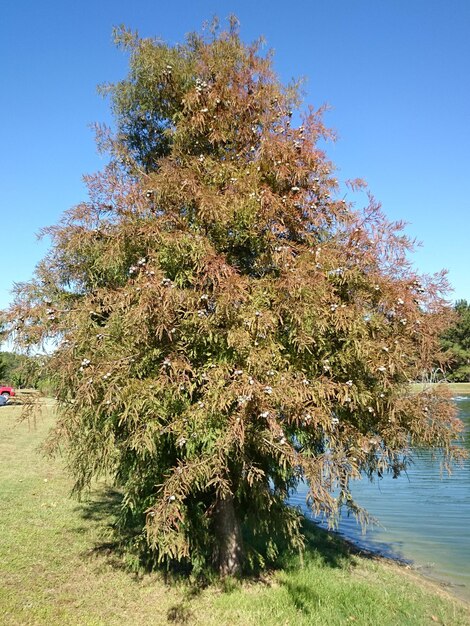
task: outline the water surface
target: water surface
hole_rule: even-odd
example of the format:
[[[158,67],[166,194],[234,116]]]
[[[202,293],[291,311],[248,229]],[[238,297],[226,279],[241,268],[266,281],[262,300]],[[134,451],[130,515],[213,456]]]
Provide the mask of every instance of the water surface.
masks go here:
[[[339,525],[339,532],[361,546],[384,554],[412,562],[413,566],[425,574],[449,585],[454,593],[470,601],[470,459],[466,459],[462,467],[456,467],[451,475],[441,474],[439,460],[432,460],[430,453],[422,453],[405,475],[393,480],[389,475],[373,483],[363,480],[354,483],[352,491],[358,503],[363,506],[380,522],[380,526],[369,527],[364,534],[353,517],[344,516]],[[456,397],[461,418],[465,424],[465,445],[470,452],[470,396]],[[292,497],[292,502],[305,508],[305,486]]]

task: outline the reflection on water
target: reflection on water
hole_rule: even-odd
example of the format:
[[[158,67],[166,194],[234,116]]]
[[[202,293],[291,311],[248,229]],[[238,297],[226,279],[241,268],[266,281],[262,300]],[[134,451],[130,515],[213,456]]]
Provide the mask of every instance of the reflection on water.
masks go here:
[[[358,503],[365,507],[379,522],[380,526],[369,527],[364,534],[354,518],[345,516],[340,523],[339,532],[363,547],[408,561],[425,573],[451,585],[456,593],[470,600],[470,459],[465,460],[463,467],[456,467],[451,475],[441,474],[439,461],[432,461],[430,453],[421,453],[407,473],[395,480],[388,476],[373,483],[364,480],[355,483],[352,490]],[[458,404],[461,418],[465,424],[465,445],[470,451],[470,395],[455,398]],[[305,489],[300,488],[291,499],[293,504],[305,507]]]

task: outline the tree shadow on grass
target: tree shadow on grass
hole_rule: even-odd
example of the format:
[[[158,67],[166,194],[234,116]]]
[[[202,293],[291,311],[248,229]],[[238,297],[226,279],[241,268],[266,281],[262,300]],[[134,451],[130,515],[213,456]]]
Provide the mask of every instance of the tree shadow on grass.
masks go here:
[[[122,494],[118,491],[110,487],[105,487],[93,493],[90,498],[80,503],[77,509],[81,518],[85,520],[103,524],[103,523],[112,519],[119,513],[122,501]]]
[[[105,557],[107,563],[117,569],[130,570],[124,559],[125,551],[124,543],[125,533],[119,531],[116,522],[121,509],[122,499],[122,494],[111,487],[106,486],[92,491],[88,498],[80,501],[75,510],[86,524],[73,529],[76,533],[83,534],[90,531],[93,527],[96,539],[94,544],[82,555],[86,558],[91,558],[99,556]]]
[[[81,534],[89,533],[92,528],[95,540],[93,545],[82,554],[84,558],[102,557],[106,564],[116,569],[122,570],[135,577],[140,579],[143,575],[158,572],[166,584],[178,581],[188,582],[190,571],[189,567],[176,562],[168,567],[158,567],[155,562],[155,554],[146,554],[144,537],[142,530],[143,520],[137,525],[126,524],[121,516],[123,495],[119,491],[108,486],[103,486],[92,491],[87,499],[80,502],[75,509],[85,524],[75,528],[74,532]],[[195,595],[201,587],[199,580],[189,592],[188,598]]]
[[[309,519],[305,518],[303,524],[303,529],[306,540],[306,544],[307,552],[313,552],[319,554],[325,563],[333,567],[338,566],[342,567],[344,564],[344,559],[351,561],[355,557],[359,556],[363,558],[374,560],[387,560],[407,565],[412,562],[403,557],[402,553],[398,551],[397,546],[375,540],[372,542],[366,540],[356,543],[335,531],[326,529]]]
[[[307,615],[319,601],[313,585],[305,584],[296,581],[292,574],[311,563],[315,563],[321,567],[351,570],[357,565],[357,557],[376,559],[383,558],[383,554],[366,550],[355,545],[335,533],[322,528],[310,520],[305,518],[303,522],[303,532],[305,539],[305,550],[301,555],[295,554],[280,545],[278,560],[267,571],[259,571],[242,577],[251,583],[270,586],[276,571],[282,570],[287,575],[279,577],[278,582],[286,588],[292,603],[298,611]],[[122,501],[122,494],[113,488],[105,487],[93,492],[88,500],[81,502],[76,508],[85,525],[74,530],[79,533],[88,532],[91,525],[95,527],[96,542],[83,556],[87,558],[102,557],[108,566],[126,571],[134,577],[141,578],[142,574],[155,570],[154,562],[146,562],[138,556],[129,556],[129,547],[137,536],[141,535],[141,529],[127,529],[117,526],[115,522],[120,512]],[[192,613],[190,606],[192,601],[206,586],[214,584],[220,587],[221,592],[229,593],[237,588],[237,584],[231,585],[212,576],[195,578],[188,567],[182,567],[176,564],[173,569],[161,569],[162,580],[167,584],[184,583],[183,596],[182,601],[170,608],[167,618],[169,622],[183,624],[190,622]]]
[[[124,570],[134,581],[141,581],[143,573],[156,572],[155,567],[150,566],[141,560],[136,561],[129,557],[129,547],[135,537],[141,533],[141,529],[128,529],[120,527],[115,523],[121,510],[122,494],[118,491],[109,487],[105,487],[93,492],[88,499],[80,503],[76,509],[82,519],[87,523],[87,527],[79,527],[74,531],[82,533],[88,528],[90,523],[95,526],[97,539],[92,547],[83,554],[84,558],[103,558],[107,566],[119,570]],[[204,586],[198,581],[189,581],[189,577],[175,568],[174,572],[166,569],[157,570],[163,583],[168,584],[185,582],[181,587],[181,600],[169,608],[166,615],[168,623],[177,624],[188,624],[192,622],[193,614],[191,603],[201,592]]]
[[[300,569],[308,570],[309,563],[321,568],[335,568],[350,571],[358,564],[357,557],[372,559],[382,559],[384,554],[390,557],[390,546],[385,546],[381,553],[366,550],[344,539],[337,533],[326,530],[305,517],[302,523],[305,540],[305,549],[302,554],[295,554],[280,545],[278,560],[267,571],[262,571],[242,577],[248,583],[268,587],[274,583],[281,585],[287,592],[290,601],[297,611],[307,617],[313,614],[322,600],[315,589],[315,580],[295,576]],[[113,488],[103,487],[93,492],[88,500],[81,502],[76,508],[84,523],[83,527],[77,528],[76,532],[88,532],[93,525],[96,539],[94,545],[83,554],[84,558],[103,558],[105,566],[124,571],[137,582],[142,579],[142,574],[155,571],[155,567],[139,558],[129,557],[129,548],[134,538],[141,534],[141,529],[124,529],[117,526],[115,522],[121,510],[122,494]],[[240,581],[233,579],[220,580],[216,576],[194,577],[189,569],[176,566],[173,570],[165,569],[159,570],[162,582],[169,585],[182,584],[180,600],[170,607],[166,616],[168,623],[185,625],[191,623],[194,615],[193,602],[205,587],[216,585],[222,593],[230,593],[240,588]],[[276,577],[276,571],[283,573]]]
[[[316,593],[315,593],[311,586],[293,583],[290,581],[284,581],[282,584],[288,592],[291,601],[297,611],[306,615],[311,614],[313,605],[318,605],[321,597]]]
[[[283,568],[287,575],[280,577],[279,583],[287,590],[290,600],[299,612],[309,615],[320,601],[320,597],[315,591],[314,584],[303,584],[295,580],[295,574],[302,568],[312,562],[322,567],[335,568],[351,571],[358,565],[358,558],[373,560],[387,560],[404,564],[409,564],[400,555],[392,550],[389,544],[377,545],[377,549],[373,551],[359,546],[344,538],[337,533],[320,527],[311,520],[305,519],[303,523],[303,531],[305,538],[305,550],[301,556],[296,557],[288,556],[284,563]],[[289,577],[289,572],[294,575]]]
[[[185,601],[184,601],[171,607],[170,608],[167,613],[167,622],[175,624],[188,624],[193,617],[193,613]]]
[[[344,568],[351,564],[354,551],[353,545],[345,541],[335,533],[321,528],[310,520],[304,519],[302,526],[303,533],[305,538],[305,553],[304,558],[320,560],[323,565],[335,568]]]

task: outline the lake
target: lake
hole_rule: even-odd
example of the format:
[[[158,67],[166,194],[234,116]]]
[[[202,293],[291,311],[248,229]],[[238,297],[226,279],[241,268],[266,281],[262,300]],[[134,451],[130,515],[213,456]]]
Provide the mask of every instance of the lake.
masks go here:
[[[466,459],[462,467],[455,467],[450,477],[445,471],[441,476],[439,459],[432,461],[430,453],[423,453],[408,471],[397,479],[387,476],[373,484],[366,480],[354,482],[352,491],[358,503],[363,506],[380,522],[380,526],[369,527],[364,534],[353,517],[344,517],[339,524],[338,532],[360,546],[393,557],[412,562],[413,566],[424,574],[449,585],[452,591],[470,601],[470,459]],[[459,408],[460,417],[465,423],[465,446],[470,452],[470,395],[455,398]],[[292,503],[305,509],[305,488],[300,488],[291,499]]]

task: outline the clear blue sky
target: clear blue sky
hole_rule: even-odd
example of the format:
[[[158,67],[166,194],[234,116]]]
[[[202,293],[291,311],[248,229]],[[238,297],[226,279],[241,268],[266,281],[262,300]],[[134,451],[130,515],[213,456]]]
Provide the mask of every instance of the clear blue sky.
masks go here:
[[[86,197],[80,175],[98,170],[105,162],[96,153],[90,122],[109,121],[108,105],[96,93],[96,84],[125,76],[126,57],[112,46],[111,29],[122,22],[146,36],[158,35],[170,43],[178,43],[188,31],[199,30],[202,22],[216,14],[223,18],[233,12],[240,17],[242,38],[249,42],[262,33],[276,53],[275,66],[284,81],[301,75],[308,77],[306,101],[317,105],[328,103],[333,107],[325,120],[338,131],[339,140],[329,148],[329,157],[337,164],[339,178],[364,177],[390,218],[409,221],[408,233],[424,242],[413,258],[420,272],[433,272],[447,267],[454,290],[452,298],[470,298],[469,192],[470,164],[470,0],[258,0],[244,1],[186,0],[174,1],[126,0],[20,0],[5,2],[0,10],[0,48],[2,61],[0,110],[1,140],[0,163],[1,261],[0,308],[9,305],[12,282],[27,280],[48,245],[35,239],[40,227],[57,222],[62,211]]]

